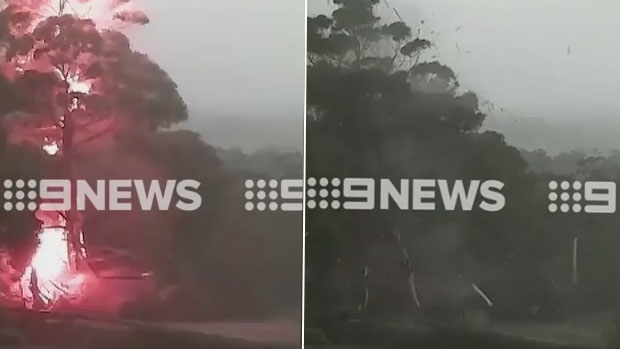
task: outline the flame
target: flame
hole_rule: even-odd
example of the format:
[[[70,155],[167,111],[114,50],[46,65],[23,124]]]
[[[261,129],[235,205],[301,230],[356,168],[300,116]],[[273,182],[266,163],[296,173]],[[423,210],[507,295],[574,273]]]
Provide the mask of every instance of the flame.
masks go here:
[[[83,233],[79,235],[79,247],[69,242],[67,230],[62,226],[67,223],[61,218],[51,218],[51,225],[44,224],[37,235],[38,244],[30,262],[20,280],[21,295],[27,307],[48,310],[54,307],[60,299],[74,300],[80,298],[87,280],[85,275],[76,270],[73,261],[75,256],[87,257]],[[0,1],[0,11],[10,5],[15,14],[27,15],[24,20],[18,20],[11,25],[11,33],[17,36],[29,33],[44,20],[57,16],[70,15],[83,19],[92,20],[99,30],[115,30],[132,24],[145,24],[149,20],[141,11],[134,11],[131,0],[4,0]],[[87,60],[88,56],[81,56],[72,64],[61,71],[51,63],[51,57],[35,59],[35,48],[26,54],[18,56],[5,63],[0,62],[0,73],[11,79],[30,70],[49,72],[55,72],[60,80],[67,83],[67,93],[73,94],[91,95],[94,83],[97,94],[97,79],[84,79],[79,68],[83,66],[81,60]],[[61,151],[62,139],[53,140],[45,138],[41,149],[52,157]],[[67,110],[85,109],[84,104],[75,95]],[[6,56],[6,49],[0,48],[0,61]],[[60,35],[61,28],[57,26],[54,36]],[[64,120],[62,117],[58,126],[63,127]]]
[[[48,143],[43,145],[42,148],[47,154],[51,156],[55,156],[60,151],[60,147],[56,141],[52,141],[54,142]]]
[[[68,90],[69,93],[75,93],[90,94],[92,86],[91,82],[80,80],[80,76],[79,73],[68,76],[66,81],[69,85]]]
[[[64,81],[68,84],[67,91],[69,94],[74,93],[91,94],[92,88],[92,81],[88,80],[81,79],[79,70],[71,72],[66,73],[66,75],[59,69],[55,67],[54,71],[57,77],[62,81]]]
[[[69,257],[70,253],[66,230],[62,227],[47,227],[41,229],[38,235],[38,244],[31,261],[21,279],[22,294],[27,306],[33,308],[35,304],[35,298],[43,302],[45,306],[50,307],[63,297],[69,300],[79,298],[86,280],[85,275],[74,271],[70,266]],[[82,252],[85,257],[85,250],[82,246]],[[36,289],[32,286],[36,282]],[[35,290],[39,294],[32,294]]]
[[[31,264],[36,271],[38,276],[43,279],[53,280],[59,278],[64,271],[68,269],[68,252],[64,228],[44,228],[39,235],[39,246],[33,257]]]

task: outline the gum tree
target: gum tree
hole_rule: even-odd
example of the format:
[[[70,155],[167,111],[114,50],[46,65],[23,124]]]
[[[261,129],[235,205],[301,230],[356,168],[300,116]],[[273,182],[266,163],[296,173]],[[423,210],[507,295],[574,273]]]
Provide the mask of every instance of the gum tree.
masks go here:
[[[337,0],[333,14],[308,18],[307,95],[307,168],[309,178],[357,177],[398,179],[407,178],[475,179],[490,178],[502,180],[512,201],[501,213],[460,215],[456,212],[417,212],[398,210],[360,212],[308,209],[307,266],[308,322],[326,328],[336,312],[346,308],[349,315],[360,316],[370,313],[387,315],[400,311],[418,316],[437,302],[417,293],[416,264],[420,265],[420,241],[428,235],[438,236],[438,250],[452,251],[446,257],[425,262],[450,273],[465,275],[465,283],[473,297],[478,276],[470,265],[475,262],[508,263],[507,258],[511,253],[521,255],[534,245],[537,225],[544,210],[538,195],[534,195],[536,179],[526,174],[526,166],[517,149],[507,145],[500,133],[479,131],[485,117],[476,94],[461,88],[454,70],[431,57],[432,43],[401,20],[393,22],[378,16],[378,0]],[[388,278],[388,270],[403,268],[405,278]],[[459,303],[461,299],[438,301],[445,303]],[[331,315],[319,314],[328,307]]]
[[[34,145],[57,159],[54,166],[54,176],[73,180],[80,157],[91,156],[114,143],[116,139],[133,133],[148,132],[187,119],[186,107],[175,84],[165,72],[145,55],[132,50],[129,40],[121,31],[126,26],[147,24],[149,19],[128,0],[10,0],[0,14],[0,68],[5,86],[11,92],[2,102],[2,121],[10,143]],[[77,270],[84,268],[83,257],[82,219],[76,210],[76,197],[72,196],[72,209],[53,213],[37,211],[36,216],[46,226],[62,226],[66,227],[70,269]]]

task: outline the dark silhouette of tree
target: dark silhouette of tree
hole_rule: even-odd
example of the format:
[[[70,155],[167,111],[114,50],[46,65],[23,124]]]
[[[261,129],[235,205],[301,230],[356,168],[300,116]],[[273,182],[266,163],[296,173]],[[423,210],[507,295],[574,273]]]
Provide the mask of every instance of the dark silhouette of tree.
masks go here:
[[[329,16],[321,15],[308,19],[307,110],[307,177],[336,177],[476,179],[497,179],[505,184],[504,195],[510,199],[502,212],[419,212],[396,210],[355,212],[349,211],[309,210],[307,214],[306,266],[307,324],[323,328],[333,339],[344,333],[341,327],[347,317],[392,318],[402,316],[413,318],[434,316],[439,306],[460,309],[473,299],[484,304],[473,286],[488,292],[498,303],[491,311],[501,312],[510,307],[525,309],[532,303],[540,304],[547,289],[549,274],[533,272],[553,258],[558,240],[569,241],[572,237],[556,233],[555,241],[547,229],[556,222],[546,212],[546,181],[550,178],[531,173],[519,150],[508,145],[500,133],[479,130],[485,119],[477,94],[461,89],[454,71],[440,62],[426,59],[433,44],[403,22],[390,22],[377,16],[376,1],[366,0],[334,1],[339,7]],[[513,278],[512,285],[527,285],[531,292],[519,296],[514,290],[504,289],[496,276],[507,269]],[[434,235],[442,236],[432,245],[427,240]],[[448,281],[425,281],[439,276]]]
[[[13,92],[2,116],[8,142],[15,144],[30,143],[53,156],[59,154],[60,160],[51,167],[53,175],[74,180],[80,156],[91,155],[112,143],[115,139],[129,133],[152,130],[184,120],[187,116],[185,104],[176,89],[176,85],[166,73],[144,55],[131,51],[128,39],[119,32],[97,26],[93,14],[83,15],[77,8],[95,3],[89,1],[58,0],[56,8],[52,1],[10,1],[0,14],[0,46],[2,50],[0,70],[5,81],[11,84]],[[80,239],[82,219],[76,208],[76,198],[72,197],[72,209],[60,213],[66,221],[71,264],[73,268],[84,268]],[[149,21],[141,12],[116,11],[119,6],[129,3],[114,1],[103,11],[116,21],[143,24]]]
[[[61,117],[74,96],[87,108],[75,110],[75,133],[74,172],[76,177],[91,180],[104,178],[193,179],[200,181],[203,206],[195,212],[151,212],[119,214],[86,210],[84,214],[84,229],[90,246],[125,250],[154,271],[169,300],[157,315],[161,317],[188,319],[256,317],[285,313],[299,309],[301,256],[300,215],[285,214],[253,215],[244,210],[244,180],[248,177],[269,178],[273,175],[300,176],[302,167],[302,154],[283,154],[267,151],[241,157],[237,161],[205,143],[199,135],[186,131],[169,131],[165,128],[187,119],[187,111],[176,85],[164,71],[146,55],[132,50],[128,38],[114,27],[99,28],[100,18],[86,18],[68,7],[62,15],[54,5],[51,13],[43,7],[12,7],[0,13],[0,45],[8,51],[0,53],[0,64],[8,74],[0,74],[0,113],[2,136],[0,140],[0,175],[3,179],[48,177],[57,170],[57,159],[42,152],[40,147],[57,143],[62,157],[63,126]],[[0,245],[10,244],[15,256],[29,256],[34,232],[39,226],[31,212],[2,212],[0,216]],[[146,23],[146,18],[138,12],[125,12],[121,6],[108,13],[110,19],[121,25]]]

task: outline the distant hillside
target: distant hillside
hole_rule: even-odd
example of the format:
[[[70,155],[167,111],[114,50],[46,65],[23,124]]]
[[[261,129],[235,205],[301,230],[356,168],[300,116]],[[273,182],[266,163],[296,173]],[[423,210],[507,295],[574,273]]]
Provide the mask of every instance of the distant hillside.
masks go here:
[[[265,148],[251,153],[245,152],[238,148],[223,149],[219,148],[216,150],[218,155],[225,163],[229,168],[239,173],[247,175],[251,177],[256,176],[261,177],[295,179],[302,178],[303,174],[303,154],[300,152],[283,152],[276,149],[271,149]]]
[[[618,134],[620,127],[620,118],[564,118],[541,118],[527,117],[517,118],[500,115],[488,115],[483,128],[497,131],[505,135],[509,144],[528,150],[543,149],[549,154],[582,150],[590,152],[596,149],[602,152],[620,148],[620,138]],[[205,141],[211,145],[225,149],[239,148],[246,152],[253,152],[260,149],[270,148],[286,152],[301,152],[303,148],[303,115],[278,116],[260,115],[251,117],[225,116],[208,117],[195,112],[190,116],[190,121],[178,127],[200,133]]]
[[[582,150],[589,152],[596,150],[604,152],[615,149],[620,149],[620,138],[617,134],[620,130],[620,118],[593,118],[585,117],[580,119],[574,118],[559,119],[539,118],[513,118],[502,116],[488,116],[483,128],[497,131],[505,135],[508,143],[514,146],[528,150],[543,149],[550,154],[557,154],[563,152],[569,152],[573,150]]]
[[[206,116],[193,111],[190,116],[190,121],[179,126],[180,128],[189,129],[202,135],[204,141],[211,145],[223,148],[239,148],[250,152],[266,148],[273,148],[285,151],[303,151],[303,114],[295,115],[260,115],[239,117],[233,116]]]

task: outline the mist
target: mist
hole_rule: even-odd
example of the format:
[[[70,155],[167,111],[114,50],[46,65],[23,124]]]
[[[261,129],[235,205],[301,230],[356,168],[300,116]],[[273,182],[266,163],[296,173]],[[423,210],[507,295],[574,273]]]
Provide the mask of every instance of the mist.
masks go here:
[[[239,147],[249,151],[269,147],[299,150],[303,149],[304,80],[305,69],[304,42],[305,6],[303,1],[278,0],[261,2],[239,0],[223,1],[188,0],[178,1],[151,1],[141,0],[142,6],[152,21],[143,28],[133,29],[129,34],[135,48],[148,54],[164,68],[177,83],[190,111],[189,121],[179,127],[199,132],[207,143],[221,147]]]

